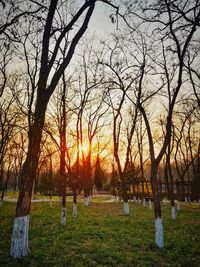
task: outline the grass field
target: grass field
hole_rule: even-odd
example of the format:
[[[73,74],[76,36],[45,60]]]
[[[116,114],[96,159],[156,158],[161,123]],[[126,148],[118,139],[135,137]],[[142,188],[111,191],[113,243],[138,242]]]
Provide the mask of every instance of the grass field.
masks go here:
[[[29,244],[31,251],[31,255],[20,260],[13,260],[9,257],[10,241],[15,210],[15,203],[4,202],[4,206],[0,208],[0,266],[5,267],[11,266],[16,267],[30,266],[31,267],[66,267],[71,266],[75,267],[94,266],[139,266],[143,267],[148,266],[167,266],[196,267],[200,266],[200,209],[194,206],[185,206],[178,214],[176,221],[171,221],[169,206],[163,207],[163,213],[165,240],[165,248],[161,250],[157,249],[154,244],[154,220],[153,211],[147,208],[143,208],[132,202],[130,208],[131,214],[127,217],[122,215],[122,203],[94,203],[88,207],[83,207],[83,203],[78,203],[78,219],[72,219],[72,203],[67,203],[67,222],[66,226],[60,226],[60,204],[57,202],[53,203],[53,207],[49,208],[49,203],[32,203],[29,237]]]

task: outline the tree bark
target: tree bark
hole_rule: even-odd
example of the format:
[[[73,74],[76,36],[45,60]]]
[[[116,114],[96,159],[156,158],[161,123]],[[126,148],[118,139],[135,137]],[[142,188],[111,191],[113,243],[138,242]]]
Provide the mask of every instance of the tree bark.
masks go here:
[[[14,223],[12,235],[11,248],[10,255],[14,258],[20,258],[28,255],[30,251],[28,247],[28,232],[29,224],[31,199],[34,180],[36,176],[36,172],[38,164],[39,157],[40,145],[42,135],[42,131],[44,123],[46,107],[48,103],[41,98],[37,102],[35,113],[35,120],[29,131],[29,143],[26,161],[24,163],[21,175],[20,183],[19,188],[19,194],[16,211],[16,217]]]
[[[153,195],[154,201],[154,205],[155,223],[155,241],[156,245],[160,248],[163,248],[164,246],[164,240],[163,227],[161,213],[160,196],[157,184],[157,181],[158,165],[156,161],[152,162],[151,171],[151,180]]]

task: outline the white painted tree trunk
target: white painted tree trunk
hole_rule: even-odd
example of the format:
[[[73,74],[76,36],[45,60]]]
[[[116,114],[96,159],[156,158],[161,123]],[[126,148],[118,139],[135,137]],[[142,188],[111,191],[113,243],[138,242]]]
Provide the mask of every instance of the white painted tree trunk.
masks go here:
[[[88,205],[91,205],[92,203],[92,198],[91,194],[88,198]]]
[[[15,259],[18,259],[24,256],[27,256],[30,252],[28,245],[28,240],[29,222],[30,216],[28,213],[28,215],[20,217],[16,217],[14,220],[13,230],[12,232],[11,245],[10,256]]]
[[[152,209],[152,203],[150,198],[149,201],[149,208]]]
[[[75,203],[73,203],[73,217],[76,218],[77,216],[77,204]]]
[[[164,246],[164,241],[163,228],[162,219],[159,217],[155,219],[155,228],[156,232],[155,237],[155,242],[156,244],[159,248],[163,248]]]
[[[134,202],[137,202],[136,196],[133,197]]]
[[[127,202],[123,202],[124,213],[125,215],[129,215],[129,203]]]
[[[146,207],[146,199],[144,197],[143,202],[143,207]]]
[[[65,225],[66,223],[66,207],[62,207],[61,210],[61,225]]]
[[[163,200],[163,202],[166,206],[167,202],[166,196]]]
[[[112,196],[112,202],[115,203],[116,201],[116,197],[114,196]]]
[[[185,195],[185,203],[187,203],[187,197]]]
[[[176,210],[174,206],[171,206],[171,216],[172,220],[176,220]]]
[[[141,204],[141,200],[139,196],[138,198],[138,204],[140,205]]]
[[[88,197],[84,197],[84,206],[88,206]]]
[[[177,210],[179,211],[181,208],[181,206],[179,201],[177,201]]]

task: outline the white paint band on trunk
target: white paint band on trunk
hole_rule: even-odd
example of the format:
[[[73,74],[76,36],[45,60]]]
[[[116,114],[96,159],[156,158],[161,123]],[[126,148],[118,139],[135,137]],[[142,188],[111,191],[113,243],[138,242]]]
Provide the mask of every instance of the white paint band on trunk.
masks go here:
[[[129,215],[129,203],[127,202],[123,202],[124,212],[125,215]]]
[[[172,220],[176,220],[176,210],[174,206],[171,206],[171,216]]]
[[[165,196],[163,199],[163,202],[166,206],[167,202],[167,198]]]
[[[86,197],[84,197],[84,206],[88,206],[88,198]]]
[[[155,231],[156,229],[155,237],[155,241],[156,245],[160,248],[163,248],[164,246],[164,241],[163,228],[162,219],[159,217],[155,219]]]
[[[28,215],[20,217],[15,217],[14,222],[13,228],[11,241],[11,245],[10,256],[14,258],[14,259],[18,259],[24,256],[27,256],[30,252],[28,244],[28,240],[29,222],[30,216],[28,213]]]
[[[91,206],[92,202],[92,196],[90,195],[88,199],[88,204],[90,204]]]
[[[144,197],[143,202],[143,207],[146,207],[146,199]]]
[[[176,207],[177,205],[177,210],[180,210],[181,208],[180,202],[178,201],[177,200],[177,204]]]
[[[152,202],[150,198],[149,201],[149,208],[152,209]]]
[[[75,203],[73,203],[73,217],[76,218],[77,216],[77,204]]]
[[[66,224],[66,207],[62,207],[61,210],[61,224],[64,225]]]

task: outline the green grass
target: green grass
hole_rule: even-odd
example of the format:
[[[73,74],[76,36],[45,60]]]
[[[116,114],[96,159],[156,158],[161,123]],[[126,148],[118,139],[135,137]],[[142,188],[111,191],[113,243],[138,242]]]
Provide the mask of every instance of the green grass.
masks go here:
[[[112,200],[112,198],[109,194],[107,195],[97,195],[99,194],[92,196],[92,201],[95,202],[103,202]],[[14,192],[9,190],[9,191],[5,193],[4,198],[9,199],[13,199],[13,200],[18,198],[19,192]],[[42,195],[39,193],[37,193],[36,196],[36,200],[44,200],[42,199],[49,200],[50,198],[50,196],[48,195]],[[77,196],[79,202],[84,202],[84,198],[83,194]],[[58,196],[53,195],[52,198],[53,201],[59,201],[60,197]],[[67,196],[67,200],[72,202],[73,200],[73,196]]]
[[[32,203],[29,238],[29,244],[31,251],[31,255],[20,260],[13,260],[9,257],[10,241],[15,210],[15,203],[4,202],[3,207],[0,208],[0,266],[5,267],[11,266],[18,267],[26,266],[35,267],[57,267],[71,266],[75,267],[94,266],[135,266],[148,267],[157,266],[196,267],[200,266],[200,209],[198,208],[185,206],[179,213],[175,222],[171,221],[170,216],[169,206],[163,207],[163,215],[165,238],[165,249],[159,250],[154,244],[154,221],[153,212],[147,208],[142,208],[137,205],[132,203],[130,208],[131,214],[129,217],[122,215],[122,203],[94,203],[88,207],[83,207],[83,203],[78,203],[78,219],[73,219],[71,215],[72,211],[72,202],[67,202],[67,222],[66,226],[60,226],[60,204],[57,202],[53,203],[53,208],[49,208],[49,203]]]

